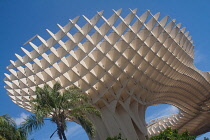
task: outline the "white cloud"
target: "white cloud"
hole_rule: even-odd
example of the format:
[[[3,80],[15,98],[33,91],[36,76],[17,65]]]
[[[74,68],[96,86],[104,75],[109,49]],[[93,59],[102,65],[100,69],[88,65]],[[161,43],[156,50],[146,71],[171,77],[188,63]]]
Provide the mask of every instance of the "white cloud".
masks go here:
[[[24,112],[20,114],[20,117],[16,118],[14,118],[14,120],[18,127],[29,115],[24,113]]]
[[[195,49],[194,52],[194,64],[197,65],[200,63],[202,63],[205,59],[206,58],[204,54],[202,54],[199,50]]]
[[[175,114],[177,114],[179,111],[180,110],[176,107],[171,105],[166,108],[158,112],[156,112],[148,117],[146,118],[146,122],[147,122],[154,119],[164,116]]]

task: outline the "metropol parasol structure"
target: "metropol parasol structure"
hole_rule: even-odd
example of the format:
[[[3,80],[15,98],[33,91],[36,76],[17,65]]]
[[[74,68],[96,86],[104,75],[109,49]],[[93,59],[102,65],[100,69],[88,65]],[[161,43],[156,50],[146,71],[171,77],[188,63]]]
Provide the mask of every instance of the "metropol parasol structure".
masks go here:
[[[193,47],[193,42],[183,26],[176,23],[175,19],[172,19],[167,16],[160,19],[160,12],[154,15],[147,11],[141,15],[137,15],[137,9],[132,10],[124,17],[121,16],[121,9],[117,10],[113,10],[113,14],[107,18],[103,16],[103,11],[99,12],[92,18],[82,17],[86,22],[82,25],[78,24],[79,16],[73,19],[63,27],[59,25],[59,31],[55,33],[47,30],[51,37],[47,40],[38,35],[35,36],[26,43],[32,47],[32,51],[21,48],[25,53],[24,57],[16,54],[17,60],[8,65],[9,74],[5,74],[6,89],[12,101],[28,111],[33,111],[30,103],[30,99],[35,98],[34,92],[37,85],[41,87],[46,83],[51,86],[58,80],[64,88],[74,85],[78,87],[91,98],[92,104],[96,106],[102,113],[102,118],[90,117],[96,127],[96,139],[105,139],[109,136],[115,136],[121,133],[123,137],[129,140],[143,140],[150,136],[158,134],[162,130],[169,126],[177,129],[181,132],[187,130],[193,135],[198,135],[206,132],[210,130],[210,123],[207,121],[210,116],[210,77],[209,72],[201,71],[196,68],[193,63],[194,56]],[[145,121],[145,111],[148,106],[156,105],[158,104],[170,104],[179,108],[180,113],[155,120],[148,125]],[[33,43],[36,38],[39,42]]]

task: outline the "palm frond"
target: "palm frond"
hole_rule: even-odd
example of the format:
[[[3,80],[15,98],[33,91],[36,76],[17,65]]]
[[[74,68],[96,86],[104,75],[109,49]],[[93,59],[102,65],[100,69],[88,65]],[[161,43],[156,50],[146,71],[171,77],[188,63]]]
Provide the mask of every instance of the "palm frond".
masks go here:
[[[101,114],[99,110],[91,104],[83,102],[81,103],[79,103],[75,104],[75,106],[69,110],[69,112],[68,117],[69,115],[72,116],[77,116],[78,114],[87,115],[94,115],[100,117],[101,117]]]
[[[27,135],[24,131],[23,133],[20,129],[18,129],[14,121],[10,116],[6,115],[1,115],[0,118],[0,136],[4,137],[6,139],[11,139],[26,140]]]
[[[1,126],[3,124],[11,125],[16,127],[16,123],[15,122],[9,115],[5,114],[6,115],[1,115],[0,118],[0,122]]]
[[[95,128],[93,124],[87,117],[88,116],[79,115],[81,116],[77,116],[77,118],[79,121],[81,125],[85,130],[87,134],[89,134],[92,138],[95,134]]]
[[[23,123],[21,124],[20,128],[22,131],[30,134],[33,130],[37,130],[41,128],[44,124],[44,117],[40,116],[32,115],[28,117],[27,117]]]
[[[59,91],[62,87],[60,83],[58,82],[56,82],[53,87],[53,91],[55,92]]]

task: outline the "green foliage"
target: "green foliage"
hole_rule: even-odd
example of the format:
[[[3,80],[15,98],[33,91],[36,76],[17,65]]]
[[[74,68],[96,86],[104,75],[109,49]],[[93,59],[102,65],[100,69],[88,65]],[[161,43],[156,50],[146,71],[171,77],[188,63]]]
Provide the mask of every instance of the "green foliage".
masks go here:
[[[37,87],[35,92],[36,94],[36,98],[31,100],[33,107],[35,115],[29,116],[21,126],[22,129],[29,133],[33,131],[34,130],[40,129],[44,124],[44,120],[49,120],[57,125],[57,128],[50,137],[50,138],[57,132],[59,139],[63,139],[66,140],[66,137],[64,131],[67,129],[66,120],[67,119],[74,122],[81,124],[84,129],[85,129],[89,136],[93,137],[95,134],[95,130],[94,126],[87,116],[89,115],[93,115],[100,116],[100,112],[91,104],[87,95],[81,92],[79,88],[75,87],[75,86],[63,91],[64,92],[60,92],[61,86],[57,81],[52,88],[49,85],[45,84],[43,88]],[[45,118],[48,117],[50,118]]]
[[[4,137],[0,136],[0,140],[6,140]]]
[[[172,129],[170,127],[166,128],[163,132],[162,130],[159,135],[155,136],[153,136],[148,140],[195,140],[196,137],[194,136],[190,136],[188,131],[186,131],[181,134],[178,133],[178,130],[174,129]]]
[[[109,137],[105,140],[126,140],[128,139],[123,139],[121,134],[120,132],[118,136],[110,137]]]
[[[0,118],[0,140],[26,140],[26,133],[20,129],[18,128],[17,127],[13,119],[7,115],[1,115]]]

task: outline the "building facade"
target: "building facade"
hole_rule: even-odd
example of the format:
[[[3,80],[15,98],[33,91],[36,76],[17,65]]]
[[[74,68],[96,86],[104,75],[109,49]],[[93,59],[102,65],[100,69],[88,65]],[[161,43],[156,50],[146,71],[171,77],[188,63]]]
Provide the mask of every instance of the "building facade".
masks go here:
[[[29,99],[36,98],[34,92],[37,85],[41,87],[46,83],[52,86],[56,81],[60,82],[63,88],[74,85],[78,87],[91,98],[92,102],[102,113],[102,118],[90,117],[96,127],[96,139],[105,139],[109,136],[115,136],[121,133],[123,137],[129,140],[143,140],[150,136],[157,134],[168,126],[178,129],[180,131],[188,130],[193,135],[197,135],[209,131],[209,124],[206,120],[210,115],[209,110],[210,100],[210,79],[209,72],[200,71],[194,66],[193,61],[194,56],[193,47],[193,42],[183,26],[175,22],[177,21],[167,16],[160,19],[160,12],[154,15],[147,11],[140,16],[137,13],[137,9],[132,10],[124,17],[121,16],[121,8],[117,11],[113,10],[113,15],[107,18],[103,16],[103,10],[90,19],[84,16],[86,23],[81,26],[78,23],[79,17],[72,19],[66,26],[57,25],[61,29],[56,33],[47,30],[51,37],[48,39],[44,39],[38,34],[25,43],[34,49],[30,52],[23,48],[21,48],[26,55],[22,56],[16,54],[17,60],[12,62],[7,68],[11,74],[5,74],[5,81],[8,94],[14,103],[27,110],[33,112]],[[145,112],[147,107],[158,104],[170,104],[178,107],[180,111],[178,114],[157,120],[149,125],[145,123]],[[32,42],[36,39],[40,42],[38,44]]]

